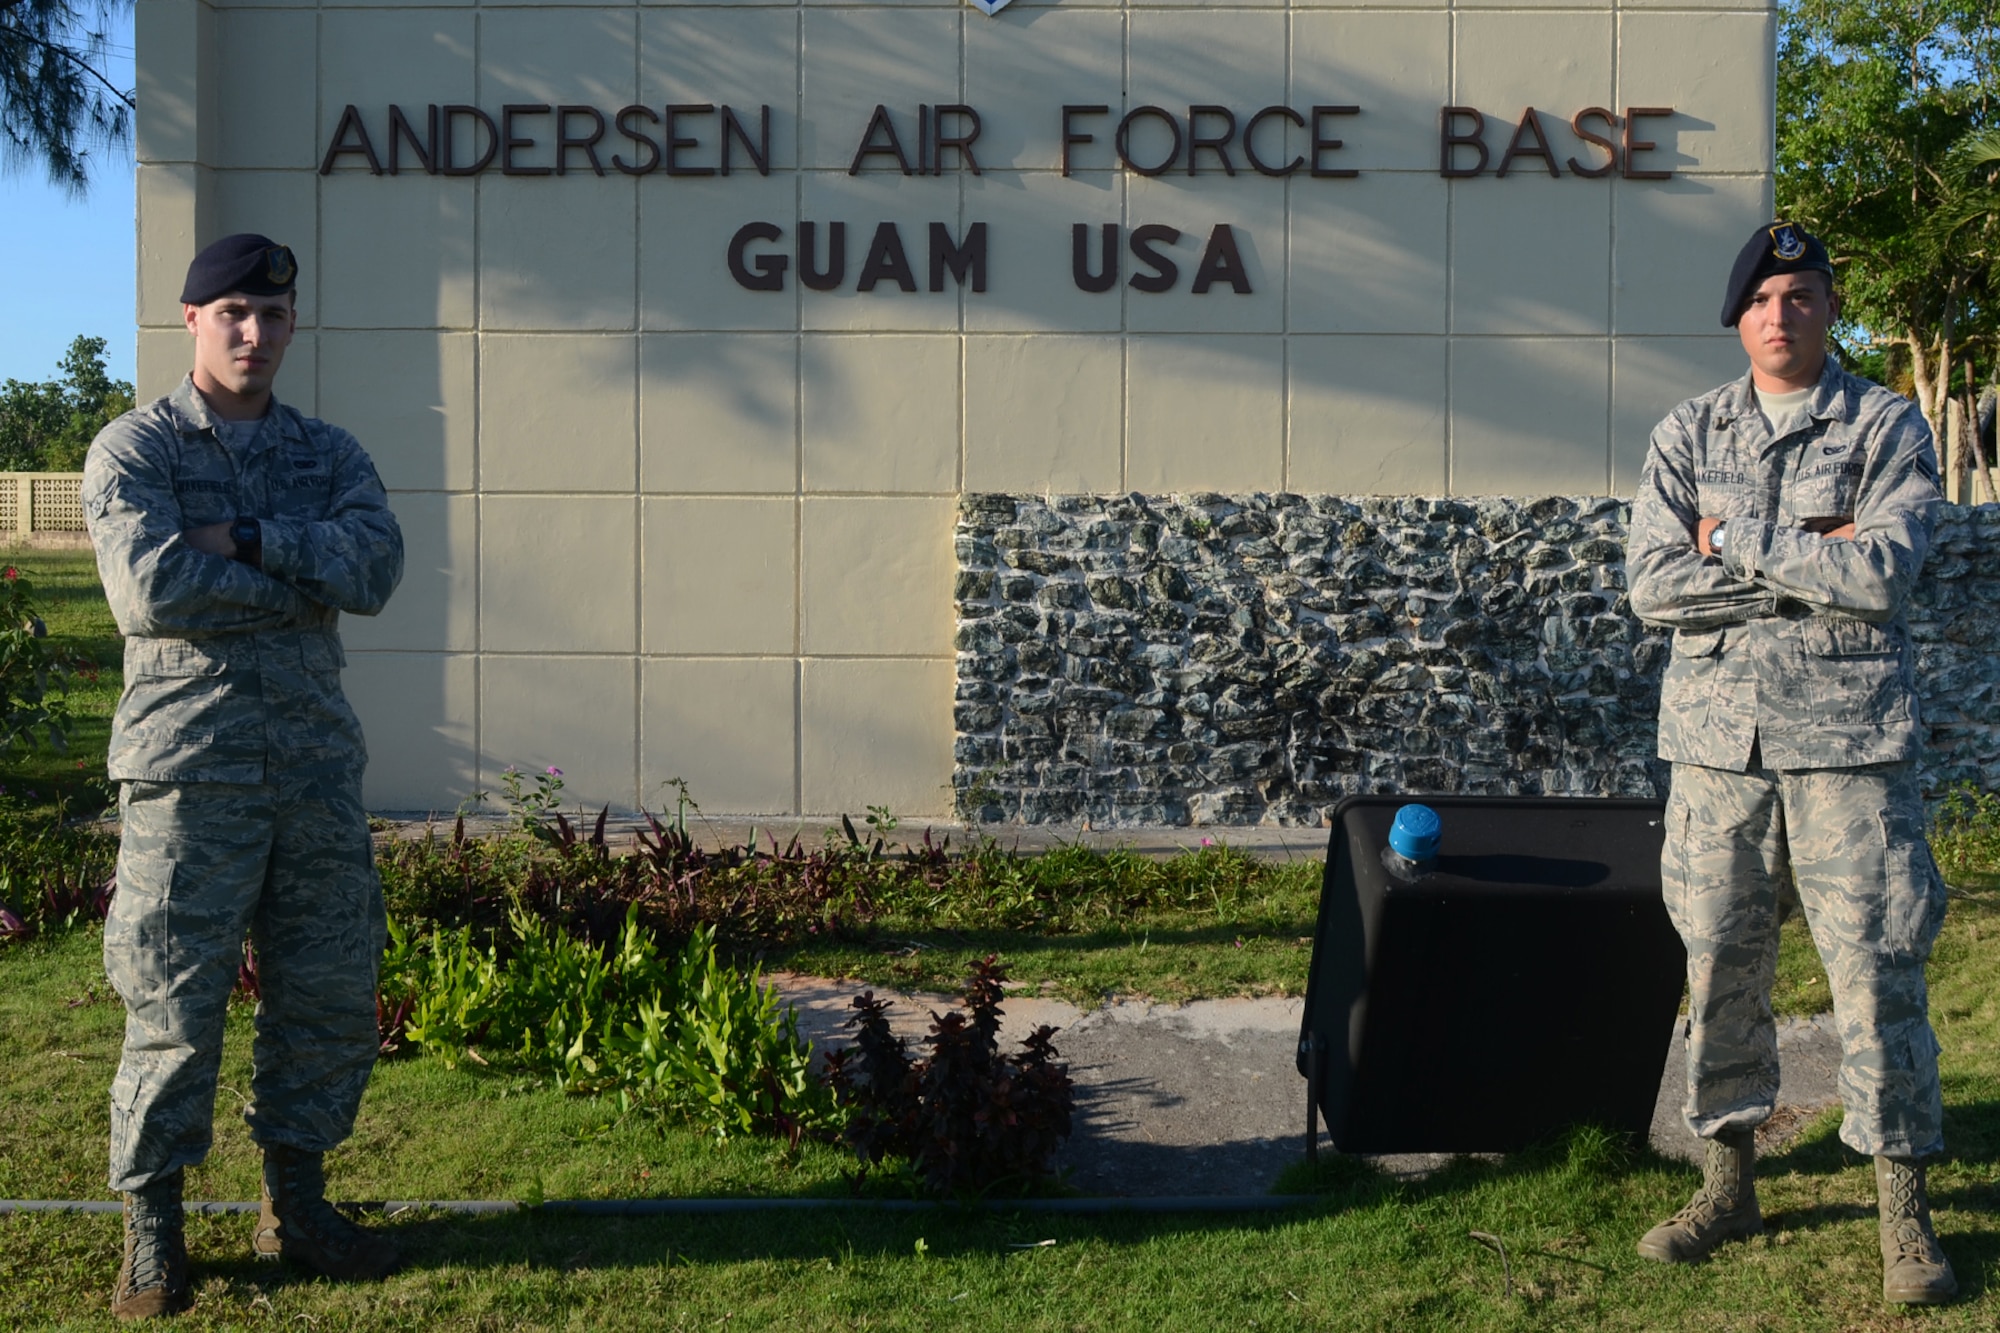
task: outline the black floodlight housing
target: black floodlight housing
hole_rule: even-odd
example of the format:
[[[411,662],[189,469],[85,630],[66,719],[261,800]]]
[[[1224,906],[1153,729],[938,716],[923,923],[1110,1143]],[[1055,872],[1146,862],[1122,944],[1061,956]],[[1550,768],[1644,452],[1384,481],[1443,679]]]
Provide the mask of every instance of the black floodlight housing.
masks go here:
[[[1297,1065],[1308,1080],[1309,1146],[1317,1143],[1317,1113],[1343,1153],[1516,1151],[1574,1124],[1590,1122],[1644,1136],[1650,1126],[1684,980],[1685,951],[1664,910],[1659,875],[1664,807],[1659,801],[1583,798],[1362,796],[1345,799],[1334,811]]]

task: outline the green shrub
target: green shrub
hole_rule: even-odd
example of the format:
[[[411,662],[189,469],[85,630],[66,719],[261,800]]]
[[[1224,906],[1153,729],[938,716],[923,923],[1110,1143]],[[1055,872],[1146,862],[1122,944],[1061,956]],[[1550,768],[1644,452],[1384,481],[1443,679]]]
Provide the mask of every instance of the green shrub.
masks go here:
[[[578,1095],[616,1094],[623,1110],[684,1117],[725,1139],[736,1134],[772,1132],[796,1142],[803,1133],[825,1131],[833,1122],[832,1096],[810,1076],[810,1048],[798,1037],[795,1017],[759,979],[718,961],[713,932],[699,928],[674,956],[664,957],[634,904],[615,940],[603,948],[515,908],[509,919],[507,946],[475,943],[473,926],[438,927],[420,938],[392,920],[381,984],[384,1012],[404,1014],[400,1036],[427,1054],[455,1065],[476,1047],[510,1059]]]
[[[1979,791],[1971,782],[1962,782],[1949,790],[1935,812],[1929,844],[1941,871],[1948,878],[1958,878],[1970,874],[2000,874],[2000,794]]]
[[[68,715],[66,695],[70,660],[50,646],[30,580],[13,564],[0,568],[0,749],[31,750],[41,740],[60,753],[66,751]]]
[[[793,1010],[781,1004],[776,991],[718,961],[713,931],[704,926],[681,951],[669,986],[639,1003],[635,1022],[620,1022],[601,1048],[602,1079],[617,1086],[622,1104],[658,1113],[676,1113],[726,1139],[736,1133],[776,1132],[795,1146],[803,1135],[830,1131],[839,1122],[830,1090],[812,1073],[810,1047],[799,1038]]]
[[[109,903],[118,845],[116,837],[90,827],[67,824],[58,809],[54,814],[20,809],[13,794],[0,787],[0,941],[69,928],[84,921],[102,919]]]
[[[388,925],[389,942],[380,969],[378,988],[383,1004],[401,1015],[401,1031],[383,1033],[385,1050],[405,1041],[454,1068],[470,1047],[484,1039],[495,1016],[498,994],[505,983],[494,949],[474,946],[470,926],[434,928],[426,938],[412,935],[392,915]]]

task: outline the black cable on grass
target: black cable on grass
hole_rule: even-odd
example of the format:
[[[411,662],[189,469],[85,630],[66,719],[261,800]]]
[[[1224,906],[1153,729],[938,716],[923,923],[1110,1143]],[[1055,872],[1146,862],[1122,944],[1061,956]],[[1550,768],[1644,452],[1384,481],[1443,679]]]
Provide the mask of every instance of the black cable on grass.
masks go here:
[[[1247,1196],[1077,1197],[1006,1199],[967,1202],[895,1199],[797,1198],[550,1200],[535,1205],[511,1201],[465,1200],[344,1202],[336,1205],[348,1211],[378,1212],[392,1216],[412,1209],[461,1214],[493,1214],[517,1212],[561,1213],[588,1216],[631,1216],[843,1209],[906,1212],[929,1212],[953,1210],[1090,1214],[1136,1213],[1268,1212],[1291,1209],[1315,1202],[1315,1196],[1255,1195]],[[122,1211],[121,1202],[105,1200],[0,1200],[0,1214],[69,1212],[114,1214]],[[197,1215],[256,1213],[261,1206],[254,1202],[187,1202],[184,1210]]]
[[[1511,1277],[1511,1266],[1504,1243],[1495,1235],[1482,1231],[1474,1230],[1467,1233],[1473,1238],[1485,1244],[1499,1253],[1503,1263],[1503,1273],[1505,1284],[1505,1296],[1510,1299],[1513,1295]]]

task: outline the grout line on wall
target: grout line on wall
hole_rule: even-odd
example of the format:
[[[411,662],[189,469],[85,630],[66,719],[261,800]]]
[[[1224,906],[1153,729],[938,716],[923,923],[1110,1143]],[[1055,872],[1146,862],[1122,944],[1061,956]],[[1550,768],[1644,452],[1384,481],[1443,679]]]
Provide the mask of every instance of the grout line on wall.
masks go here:
[[[1443,481],[1444,494],[1455,494],[1454,481],[1456,439],[1453,406],[1456,337],[1455,326],[1455,217],[1458,200],[1457,181],[1446,179],[1445,184],[1444,290]],[[1445,82],[1449,97],[1455,102],[1461,95],[1457,82],[1460,14],[1455,6],[1447,16],[1448,31]]]
[[[1614,343],[1617,328],[1618,226],[1623,198],[1620,179],[1614,175],[1609,181],[1606,224],[1607,240],[1605,267],[1606,286],[1604,324],[1607,334],[1604,349],[1605,386],[1604,419],[1603,493],[1610,496],[1614,482],[1614,462],[1617,453],[1615,401],[1616,395],[1616,361]],[[1623,17],[1622,10],[1614,8],[1610,16],[1610,40],[1611,106],[1623,106],[1622,68],[1619,56]]]
[[[485,648],[483,638],[485,499],[483,471],[483,368],[485,344],[483,317],[483,180],[476,176],[472,183],[472,266],[473,400],[474,426],[471,463],[474,500],[474,667],[472,715],[471,791],[480,791],[484,768],[483,736],[484,704],[483,660]],[[475,104],[483,101],[483,13],[473,14],[473,88]]]
[[[323,177],[313,175],[313,271],[313,395],[312,416],[324,419],[324,389],[326,381],[320,335],[323,316],[324,262]],[[319,59],[314,59],[314,112],[316,129],[325,124],[324,83]],[[325,49],[325,16],[316,12],[313,17],[316,52]]]
[[[1132,441],[1133,437],[1130,306],[1129,287],[1121,282],[1119,286],[1120,411],[1119,490],[1130,491]],[[1131,33],[1132,14],[1128,0],[1121,0],[1122,10],[1119,20],[1120,38],[1120,89],[1119,106],[1121,113],[1129,114],[1132,82]],[[1129,172],[1117,171],[1114,175],[1118,192],[1118,217],[1122,233],[1128,237],[1131,227],[1131,181]],[[1104,262],[1108,265],[1111,257],[1106,256]]]
[[[1290,277],[1293,260],[1293,178],[1288,174],[1281,182],[1282,218],[1281,222],[1280,327],[1280,412],[1281,422],[1279,488],[1282,492],[1291,490],[1293,438],[1291,375]],[[1284,21],[1283,89],[1285,106],[1295,102],[1294,76],[1296,16],[1288,11]]]
[[[794,357],[795,476],[793,572],[794,592],[793,621],[792,720],[792,813],[796,815],[804,809],[803,794],[803,675],[804,659],[803,626],[805,603],[804,574],[804,539],[806,480],[804,474],[806,369],[805,357],[804,282],[791,283],[794,308]],[[794,162],[794,221],[804,217],[804,191],[807,178],[804,146],[806,41],[804,0],[799,0],[795,15]]]
[[[644,787],[644,682],[640,656],[646,644],[645,563],[647,516],[643,498],[643,400],[641,378],[643,371],[642,343],[644,335],[642,292],[644,239],[642,194],[635,179],[631,182],[632,202],[634,276],[631,313],[633,331],[630,370],[632,405],[632,500],[634,520],[633,581],[632,589],[634,622],[632,676],[634,712],[631,729],[631,771],[635,805],[643,809],[647,793]],[[634,6],[631,29],[633,81],[632,88],[635,100],[644,95],[642,11]]]

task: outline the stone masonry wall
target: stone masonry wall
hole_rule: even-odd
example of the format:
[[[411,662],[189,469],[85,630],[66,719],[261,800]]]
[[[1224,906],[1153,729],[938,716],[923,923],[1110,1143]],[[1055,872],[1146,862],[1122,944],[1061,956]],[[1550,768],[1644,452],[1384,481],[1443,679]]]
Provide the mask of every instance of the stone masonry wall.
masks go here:
[[[955,791],[967,818],[1034,823],[1317,823],[1340,798],[1353,792],[1644,795],[1664,792],[1664,767],[1651,756],[1666,636],[1643,628],[1628,609],[1622,557],[1630,504],[1613,498],[1432,499],[1280,495],[1054,496],[967,494],[959,502]],[[1927,790],[1965,779],[2000,788],[2000,509],[1947,507],[1911,615],[1928,736]]]

